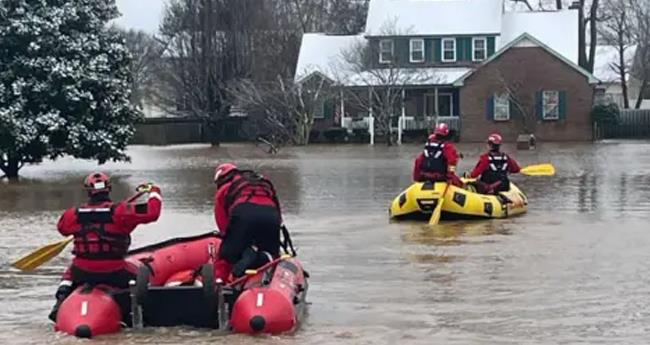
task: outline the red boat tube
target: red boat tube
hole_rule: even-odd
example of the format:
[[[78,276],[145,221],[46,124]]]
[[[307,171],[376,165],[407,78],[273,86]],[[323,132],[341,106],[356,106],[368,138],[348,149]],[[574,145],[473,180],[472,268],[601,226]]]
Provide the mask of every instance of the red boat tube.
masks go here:
[[[119,305],[111,295],[112,287],[104,286],[98,286],[92,287],[84,286],[76,289],[62,304],[59,309],[55,330],[79,337],[84,338],[90,338],[94,336],[119,332],[121,328],[122,316],[122,312]]]
[[[107,286],[98,286],[94,287],[80,286],[61,305],[57,315],[55,330],[79,337],[87,338],[105,334],[120,332],[123,314],[128,316],[129,304],[128,291],[119,292],[115,288]],[[195,269],[210,261],[211,256],[218,251],[221,240],[214,232],[194,237],[175,239],[131,251],[127,260],[137,265],[147,265],[152,272],[149,282],[151,286],[162,286],[173,275],[177,272],[190,269]],[[116,300],[118,294],[121,304]]]
[[[278,260],[273,271],[270,282],[264,283],[266,270],[260,271],[245,284],[244,290],[235,302],[232,312],[230,322],[234,332],[251,334],[258,333],[268,333],[275,334],[294,331],[298,326],[302,318],[307,288],[305,273],[299,261],[294,258],[283,258]]]

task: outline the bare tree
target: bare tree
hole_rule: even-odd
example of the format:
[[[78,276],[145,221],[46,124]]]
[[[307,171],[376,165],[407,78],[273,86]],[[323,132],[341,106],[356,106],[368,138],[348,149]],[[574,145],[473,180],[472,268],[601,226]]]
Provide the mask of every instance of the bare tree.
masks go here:
[[[615,47],[617,51],[617,61],[613,61],[609,63],[609,67],[619,76],[619,81],[622,89],[623,101],[623,107],[626,109],[630,108],[628,90],[629,74],[632,62],[628,58],[628,51],[633,44],[632,35],[632,22],[630,17],[631,8],[627,0],[611,0],[605,7],[603,13],[608,19],[603,24],[599,31],[602,39],[607,44]]]
[[[512,113],[511,117],[520,121],[525,134],[534,134],[537,122],[535,115],[532,110],[535,103],[534,94],[525,89],[525,85],[526,81],[525,78],[506,78],[501,71],[497,71],[498,75],[497,78],[501,84],[501,86],[509,101]]]
[[[372,112],[373,121],[368,124],[379,134],[385,136],[386,143],[389,147],[394,144],[391,121],[399,115],[398,111],[403,101],[403,93],[407,86],[420,84],[424,82],[433,83],[435,76],[423,69],[414,69],[406,66],[406,61],[401,61],[399,56],[392,54],[387,60],[376,63],[382,51],[378,40],[374,40],[369,43],[360,40],[343,52],[332,68],[332,72],[338,84],[342,86],[346,97],[352,100],[356,105]],[[394,21],[389,21],[382,27],[380,36],[386,37],[407,35],[407,31],[403,33],[398,32]]]
[[[151,35],[143,31],[131,30],[125,30],[115,27],[114,29],[124,37],[125,43],[133,58],[130,66],[130,70],[132,77],[132,87],[131,102],[142,110],[145,101],[153,101],[152,96],[155,87],[154,78],[159,67],[160,59],[165,47],[165,45],[158,41]]]
[[[526,5],[530,11],[532,11],[534,10],[530,3],[529,4],[528,0],[510,0],[516,4],[517,3],[522,3]],[[541,8],[541,4],[540,2],[540,6]]]
[[[579,29],[578,46],[579,52],[578,59],[578,64],[585,69],[593,73],[595,53],[598,41],[598,29],[599,23],[603,21],[600,11],[601,5],[600,0],[578,0],[574,1],[560,0],[540,0],[535,8],[528,0],[511,0],[511,4],[524,3],[530,11],[540,10],[544,11],[551,6],[560,11],[567,3],[569,8],[577,9],[578,13],[579,21],[578,25]]]
[[[315,74],[313,77],[301,83],[295,83],[290,79],[285,79],[278,75],[275,81],[260,83],[256,83],[250,80],[242,80],[235,83],[229,90],[238,103],[244,107],[248,113],[260,120],[264,129],[264,133],[260,133],[276,146],[289,142],[295,145],[308,145],[310,138],[310,134],[314,121],[314,115],[332,95],[331,82]]]

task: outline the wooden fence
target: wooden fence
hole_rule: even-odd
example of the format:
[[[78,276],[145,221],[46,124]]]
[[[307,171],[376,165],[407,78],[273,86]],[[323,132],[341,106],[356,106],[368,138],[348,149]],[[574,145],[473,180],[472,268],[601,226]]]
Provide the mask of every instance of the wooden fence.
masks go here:
[[[641,110],[621,110],[620,114],[618,118],[617,124],[595,124],[595,135],[596,139],[650,139],[650,109],[643,109]]]

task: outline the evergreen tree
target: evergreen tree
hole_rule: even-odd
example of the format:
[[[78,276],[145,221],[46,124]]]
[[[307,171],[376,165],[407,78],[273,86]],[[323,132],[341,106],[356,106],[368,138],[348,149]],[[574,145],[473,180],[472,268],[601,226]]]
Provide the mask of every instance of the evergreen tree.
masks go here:
[[[0,5],[0,168],[8,178],[17,178],[19,169],[25,164],[41,162],[43,158],[55,159],[64,155],[96,160],[101,164],[110,160],[129,160],[124,149],[134,134],[134,124],[141,116],[129,101],[131,91],[130,56],[120,35],[108,27],[108,22],[120,15],[114,0],[1,0]]]

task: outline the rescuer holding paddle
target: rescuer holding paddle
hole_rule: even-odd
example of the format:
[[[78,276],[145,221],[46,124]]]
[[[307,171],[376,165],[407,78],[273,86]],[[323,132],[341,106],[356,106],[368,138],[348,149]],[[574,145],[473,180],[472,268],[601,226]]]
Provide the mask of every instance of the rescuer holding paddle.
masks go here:
[[[458,153],[451,139],[450,131],[448,125],[444,123],[440,123],[434,130],[434,134],[429,137],[423,152],[419,154],[414,163],[413,176],[413,180],[419,182],[429,181],[438,182],[447,182],[459,187],[463,187],[463,183],[455,173],[459,158]]]
[[[480,156],[479,161],[474,169],[470,174],[470,178],[474,178],[481,177],[476,182],[477,191],[482,194],[493,194],[504,191],[510,190],[510,181],[508,177],[509,173],[519,173],[521,169],[517,161],[505,153],[499,151],[503,140],[500,134],[494,133],[489,136],[487,142],[489,151]]]
[[[131,242],[130,235],[138,225],[156,221],[159,217],[162,205],[161,189],[153,184],[144,184],[135,189],[138,193],[128,200],[121,202],[113,202],[110,198],[111,184],[109,176],[103,173],[97,172],[89,175],[84,181],[84,186],[90,200],[84,205],[66,210],[58,221],[58,230],[63,236],[74,236],[73,263],[65,272],[55,296],[57,301],[49,317],[54,322],[60,305],[78,285],[88,283],[93,285],[104,284],[119,288],[128,288],[129,281],[136,278],[136,268],[124,260]],[[148,192],[147,202],[143,204],[132,203],[137,197]]]

